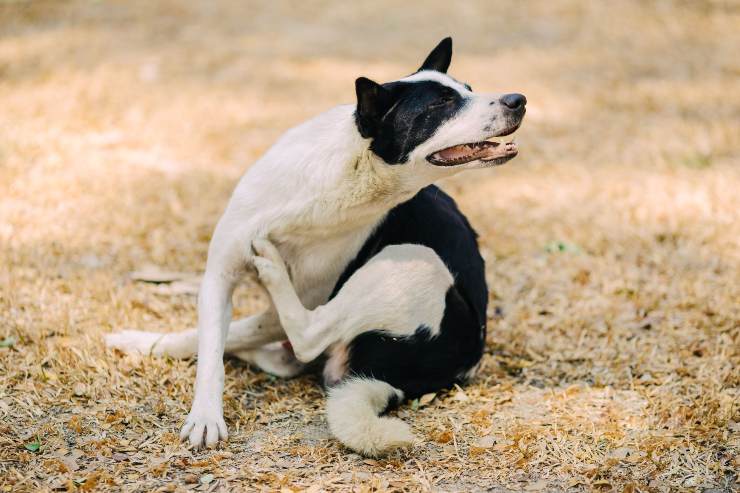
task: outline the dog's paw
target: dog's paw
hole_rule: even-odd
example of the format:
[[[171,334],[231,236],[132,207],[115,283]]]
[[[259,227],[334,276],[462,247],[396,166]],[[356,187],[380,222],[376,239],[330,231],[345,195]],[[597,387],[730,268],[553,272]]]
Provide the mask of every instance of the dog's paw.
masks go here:
[[[253,256],[252,260],[260,278],[266,285],[276,284],[290,279],[284,262],[280,254],[274,245],[268,239],[255,239],[252,244]]]
[[[284,267],[284,262],[282,256],[272,242],[265,238],[258,238],[252,241],[252,249],[255,256],[271,261],[276,264]]]
[[[193,408],[186,418],[180,432],[180,437],[181,441],[188,441],[191,446],[197,449],[204,447],[213,447],[217,444],[219,440],[227,440],[228,436],[227,427],[224,420],[222,411],[214,409],[214,406],[199,406],[194,403]]]
[[[253,257],[253,263],[257,270],[258,275],[261,281],[268,287],[279,283],[285,280],[283,273],[279,267],[272,261],[259,257]]]
[[[126,353],[152,354],[157,356],[161,355],[161,348],[158,348],[158,342],[167,334],[134,330],[123,330],[123,331],[107,334],[105,336],[105,343],[108,348],[114,348]]]

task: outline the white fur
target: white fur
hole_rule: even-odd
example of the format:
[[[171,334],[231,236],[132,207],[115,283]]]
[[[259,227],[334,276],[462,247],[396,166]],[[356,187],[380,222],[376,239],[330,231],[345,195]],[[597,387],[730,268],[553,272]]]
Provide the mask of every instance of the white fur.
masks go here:
[[[416,440],[407,424],[397,418],[378,416],[386,407],[391,397],[395,395],[399,399],[403,399],[403,392],[382,381],[371,379],[349,379],[330,390],[327,401],[327,420],[331,431],[341,443],[353,450],[367,456],[378,456],[397,448],[410,446]]]
[[[435,80],[456,89],[468,101],[463,110],[412,152],[406,164],[389,166],[369,150],[370,141],[361,137],[354,122],[355,105],[338,106],[288,131],[243,176],[215,230],[209,248],[207,264],[199,295],[197,339],[192,332],[179,336],[129,332],[108,338],[109,345],[127,350],[184,356],[192,355],[196,338],[198,359],[194,402],[180,434],[194,446],[213,445],[227,434],[221,410],[224,381],[223,356],[225,350],[258,361],[251,351],[285,335],[277,325],[267,332],[259,332],[252,323],[231,322],[231,297],[236,284],[254,262],[250,247],[256,239],[269,237],[290,274],[290,283],[278,268],[272,291],[279,296],[281,325],[290,325],[290,339],[299,341],[301,359],[307,359],[325,345],[320,336],[342,341],[365,328],[383,326],[388,332],[404,335],[422,323],[434,330],[439,326],[443,301],[439,303],[439,292],[452,277],[422,248],[416,248],[417,259],[385,258],[361,274],[362,282],[349,282],[338,296],[337,308],[324,306],[341,272],[355,256],[375,226],[392,207],[408,199],[425,186],[468,167],[485,166],[480,162],[452,167],[436,167],[426,161],[426,156],[443,148],[490,137],[506,128],[497,96],[473,94],[455,80],[441,73],[422,71],[405,80]],[[418,272],[417,290],[421,279],[430,280],[430,303],[418,305],[419,296],[405,306],[400,289],[386,296],[373,285],[392,273],[394,263],[402,262],[403,275],[392,278],[402,284],[408,271]],[[350,306],[361,294],[372,297],[373,302],[361,311]],[[331,331],[326,322],[336,321],[342,330]],[[269,271],[273,267],[261,265],[261,271]],[[263,272],[265,280],[271,277],[270,272]],[[301,336],[301,329],[307,329],[307,336]],[[239,331],[229,338],[230,329]],[[499,115],[492,127],[492,116]],[[383,286],[392,289],[388,281]]]
[[[245,350],[234,353],[236,357],[257,366],[266,372],[282,378],[290,378],[299,374],[305,369],[305,365],[298,361],[292,351],[282,342],[276,342],[251,350]]]
[[[339,383],[347,373],[349,361],[350,351],[349,345],[345,343],[336,343],[327,349],[327,359],[323,369],[323,377],[325,386],[330,387]]]
[[[127,353],[138,353],[148,355],[161,356],[165,355],[176,358],[188,358],[197,354],[197,328],[183,331],[170,333],[149,332],[136,330],[124,330],[116,333],[106,334],[105,339],[106,345],[111,348],[115,348]],[[284,332],[279,322],[277,315],[272,309],[271,310],[235,321],[230,324],[225,346],[225,352],[238,356],[239,351],[245,348],[255,348],[271,342],[281,340],[285,338]]]
[[[335,343],[349,343],[357,336],[370,330],[380,330],[391,336],[402,337],[411,335],[421,326],[428,327],[432,336],[438,334],[444,311],[446,293],[453,282],[452,276],[435,251],[425,246],[409,244],[387,246],[350,277],[336,296],[329,302],[310,311],[301,304],[282,259],[276,248],[266,240],[255,240],[254,245],[259,256],[253,259],[263,283],[270,293],[285,331],[299,361],[310,362]]]
[[[448,75],[447,74],[432,70],[421,70],[402,79],[400,81],[409,82],[433,81],[454,89],[462,95],[471,97],[476,95],[463,84]]]

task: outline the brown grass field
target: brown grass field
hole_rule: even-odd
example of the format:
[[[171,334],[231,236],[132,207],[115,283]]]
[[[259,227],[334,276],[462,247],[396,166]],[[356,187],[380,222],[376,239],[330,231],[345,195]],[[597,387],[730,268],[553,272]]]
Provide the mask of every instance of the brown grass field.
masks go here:
[[[740,13],[739,1],[676,1],[370,2],[126,1],[0,0],[0,491],[417,491],[734,491],[740,468]],[[451,73],[481,91],[519,91],[529,97],[528,114],[517,137],[521,156],[504,167],[463,174],[442,184],[457,200],[480,233],[491,291],[488,345],[482,373],[469,384],[402,407],[398,412],[424,441],[413,448],[373,461],[348,452],[329,436],[323,414],[324,394],[315,375],[282,381],[230,359],[227,365],[225,411],[231,441],[214,450],[195,452],[177,442],[179,426],[190,405],[195,362],[126,355],[104,349],[102,334],[127,327],[171,332],[194,326],[196,314],[192,283],[155,284],[136,281],[130,274],[147,266],[196,276],[203,271],[209,237],[238,177],[287,128],[334,105],[353,100],[357,75],[387,81],[411,73],[439,39],[450,33],[456,41]],[[237,293],[235,316],[251,313],[266,301],[258,286],[248,281]]]

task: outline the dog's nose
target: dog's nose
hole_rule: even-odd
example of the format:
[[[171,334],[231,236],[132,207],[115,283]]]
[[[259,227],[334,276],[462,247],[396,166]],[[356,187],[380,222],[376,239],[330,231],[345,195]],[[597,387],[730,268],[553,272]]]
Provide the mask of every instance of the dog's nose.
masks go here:
[[[517,110],[524,107],[527,102],[525,95],[514,93],[503,95],[500,99],[500,101],[503,105],[512,110]]]

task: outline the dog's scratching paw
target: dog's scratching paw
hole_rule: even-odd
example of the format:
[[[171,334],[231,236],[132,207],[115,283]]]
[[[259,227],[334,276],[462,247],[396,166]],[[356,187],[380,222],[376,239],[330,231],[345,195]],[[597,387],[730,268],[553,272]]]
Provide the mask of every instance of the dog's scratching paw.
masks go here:
[[[123,331],[107,334],[105,336],[105,343],[108,348],[114,348],[129,354],[134,353],[159,355],[157,351],[157,343],[166,335],[161,333],[150,332],[134,330],[123,330]]]
[[[279,265],[284,265],[284,263],[281,255],[273,243],[265,238],[258,238],[252,241],[252,249],[256,256],[264,258],[273,262]]]
[[[283,260],[275,246],[269,240],[263,239],[255,239],[252,244],[252,248],[254,255],[252,260],[260,278],[265,284],[275,284],[288,279],[288,274]]]
[[[275,264],[269,260],[255,256],[253,259],[253,263],[260,279],[264,284],[269,285],[279,282],[280,278],[280,274],[279,270]]]

